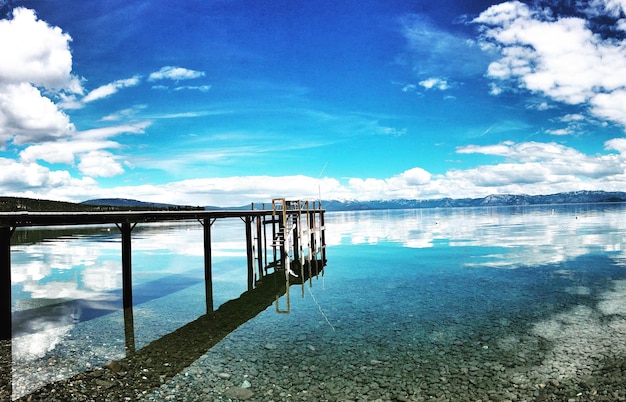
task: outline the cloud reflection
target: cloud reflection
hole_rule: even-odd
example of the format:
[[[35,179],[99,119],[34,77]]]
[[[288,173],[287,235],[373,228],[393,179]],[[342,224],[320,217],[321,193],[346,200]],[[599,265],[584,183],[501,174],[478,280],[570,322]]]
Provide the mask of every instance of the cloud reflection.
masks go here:
[[[385,242],[397,243],[408,248],[461,247],[483,248],[483,253],[473,253],[474,257],[463,265],[468,267],[515,268],[522,265],[537,265],[556,264],[596,252],[610,253],[613,259],[626,261],[625,246],[626,223],[619,216],[625,207],[617,205],[596,210],[588,206],[467,208],[445,209],[428,209],[385,211],[340,212],[327,214],[327,231],[326,236],[328,245],[339,245],[349,241],[353,244],[377,244]]]

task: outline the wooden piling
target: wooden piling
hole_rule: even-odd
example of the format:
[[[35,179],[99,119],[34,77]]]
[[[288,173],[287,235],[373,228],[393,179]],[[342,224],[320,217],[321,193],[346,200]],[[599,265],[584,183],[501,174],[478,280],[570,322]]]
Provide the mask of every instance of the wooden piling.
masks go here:
[[[135,225],[131,225],[128,221],[118,225],[122,235],[122,277],[123,307],[128,308],[132,307],[132,260],[131,237],[131,233]]]
[[[204,218],[201,222],[203,227],[204,261],[205,287],[206,309],[208,314],[214,311],[212,280],[212,260],[211,237],[211,227],[214,221],[209,218]]]
[[[11,260],[10,241],[15,228],[7,227],[0,227],[0,340],[10,340],[12,336],[12,317],[11,294]]]
[[[124,312],[124,324],[125,342],[125,346],[126,356],[132,356],[136,351],[135,341],[134,320],[134,313],[132,307],[123,308]]]
[[[258,279],[261,279],[263,276],[263,270],[265,265],[263,257],[263,243],[264,237],[262,229],[262,217],[258,216],[256,219],[256,235],[257,245],[256,243],[257,251],[257,263]]]
[[[252,290],[254,287],[254,255],[253,250],[252,227],[251,216],[246,216],[245,219],[246,243],[247,259],[248,285],[248,290]]]

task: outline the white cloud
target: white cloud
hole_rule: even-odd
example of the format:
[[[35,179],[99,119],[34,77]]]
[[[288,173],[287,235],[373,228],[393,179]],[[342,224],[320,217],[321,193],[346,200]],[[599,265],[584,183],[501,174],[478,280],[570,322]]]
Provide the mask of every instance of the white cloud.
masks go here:
[[[440,29],[425,16],[417,14],[411,14],[403,18],[402,22],[403,35],[407,42],[407,54],[400,58],[399,62],[407,64],[420,76],[431,76],[442,75],[454,78],[481,75],[484,71],[485,63],[479,47],[474,46],[474,42],[468,38]]]
[[[575,176],[591,178],[595,179],[624,173],[626,166],[624,155],[617,156],[613,154],[588,156],[570,147],[554,143],[544,143],[534,142],[518,143],[507,142],[494,146],[471,146],[461,147],[456,151],[462,154],[478,153],[480,154],[501,156],[514,163],[524,175],[525,167],[529,164],[538,164],[536,169],[541,170],[547,169],[548,174],[553,177],[558,176]]]
[[[33,163],[20,163],[10,159],[0,158],[0,192],[6,195],[25,196],[27,197],[40,198],[42,193],[48,194],[51,199],[71,199],[72,192],[94,186],[95,182],[91,178],[77,179],[73,178],[69,172],[63,170],[57,171],[53,171],[46,167]],[[59,191],[63,192],[64,196],[58,197],[55,195]]]
[[[111,126],[77,132],[74,138],[79,140],[92,139],[104,139],[121,134],[143,134],[147,128],[152,124],[148,121],[144,121],[131,124],[127,124],[115,126]]]
[[[417,90],[417,86],[413,84],[407,84],[403,86],[401,90],[403,91],[401,92],[413,92]]]
[[[560,121],[565,122],[577,122],[584,121],[585,119],[585,117],[583,115],[579,114],[567,114],[560,119]]]
[[[79,145],[69,143],[67,147],[49,148],[49,155],[57,154],[56,158],[75,158],[79,160],[78,167],[87,177],[81,180],[73,179],[67,171],[53,172],[35,162],[40,159],[53,157],[44,155],[44,148],[39,148],[40,156],[29,155],[25,150],[21,163],[0,159],[0,192],[28,196],[36,193],[38,197],[79,201],[87,199],[115,196],[149,201],[191,205],[215,205],[228,206],[245,205],[251,202],[267,202],[278,196],[296,199],[343,199],[373,200],[406,198],[415,199],[482,197],[492,194],[547,194],[565,191],[590,190],[622,191],[626,186],[626,138],[616,138],[605,143],[605,154],[588,155],[558,143],[526,142],[522,143],[506,142],[486,146],[470,145],[457,148],[458,155],[474,154],[495,157],[495,161],[466,169],[458,168],[435,174],[420,167],[415,167],[388,178],[348,178],[341,181],[333,178],[316,178],[305,176],[244,176],[182,180],[164,184],[119,186],[114,188],[98,188],[90,177],[106,177],[121,173],[127,162],[107,151],[117,145],[94,142],[89,149],[86,142]],[[61,151],[78,147],[64,156]],[[37,148],[31,147],[29,152],[36,153]]]
[[[445,90],[449,89],[449,85],[446,79],[432,77],[425,80],[418,82],[420,83],[418,84],[427,89],[436,89],[444,91]]]
[[[430,181],[431,175],[428,171],[418,167],[415,167],[404,172],[398,176],[402,180],[403,180],[405,184],[409,186],[422,185],[427,183]]]
[[[201,71],[192,70],[180,67],[172,66],[165,66],[158,71],[151,73],[148,78],[149,81],[153,81],[165,79],[176,80],[174,81],[183,80],[194,79],[199,78],[205,76],[205,73]]]
[[[499,55],[489,66],[486,74],[497,82],[492,88],[492,94],[497,95],[508,86],[523,88],[567,104],[590,106],[590,112],[596,116],[626,126],[626,52],[626,41],[613,38],[606,38],[592,30],[592,26],[588,21],[578,17],[553,17],[549,10],[536,9],[518,1],[509,1],[489,8],[473,21],[482,25],[481,47]],[[611,15],[623,9],[623,1],[593,1],[586,9]]]
[[[83,98],[83,102],[87,103],[110,96],[116,93],[121,89],[138,85],[140,82],[141,76],[134,76],[134,77],[126,79],[117,80],[113,82],[99,87],[91,91]]]
[[[559,129],[552,129],[546,130],[546,133],[552,135],[559,136],[563,136],[572,134],[572,133],[569,129],[565,128],[561,128]]]
[[[591,0],[587,6],[581,10],[591,16],[609,15],[610,16],[616,18],[620,17],[621,13],[626,12],[626,0]]]
[[[74,137],[65,141],[50,142],[29,146],[20,152],[20,162],[24,164],[30,164],[40,161],[54,164],[59,163],[73,166],[77,158],[80,160],[78,167],[82,174],[94,177],[111,177],[123,173],[123,169],[117,157],[106,150],[123,148],[121,144],[108,138],[124,133],[141,134],[149,125],[148,121],[131,125],[124,125],[94,129],[76,133]]]
[[[22,8],[15,8],[13,12],[13,19],[0,20],[0,83],[13,84],[30,83],[53,90],[66,90],[78,93],[82,92],[79,80],[71,74],[72,66],[72,57],[69,47],[71,37],[59,28],[50,26],[45,22],[38,19],[33,10]]]
[[[48,98],[42,95],[39,89],[28,83],[21,83],[17,84],[0,84],[0,146],[11,138],[16,145],[19,145],[66,137],[74,131],[74,126],[67,115],[58,109],[56,105]]]
[[[211,85],[203,85],[199,86],[181,86],[174,88],[175,91],[188,90],[196,90],[200,92],[207,92],[211,89]]]
[[[79,79],[71,74],[72,66],[72,56],[69,48],[70,36],[62,32],[60,28],[50,26],[45,22],[37,19],[34,11],[23,8],[13,9],[12,19],[0,19],[0,87],[0,147],[12,140],[14,144],[21,145],[70,136],[74,128],[68,117],[48,96],[66,98],[83,93]]]
[[[100,150],[98,151],[92,151],[81,156],[78,166],[79,169],[84,175],[92,177],[112,177],[123,173],[124,169],[123,168],[114,155],[109,152]]]

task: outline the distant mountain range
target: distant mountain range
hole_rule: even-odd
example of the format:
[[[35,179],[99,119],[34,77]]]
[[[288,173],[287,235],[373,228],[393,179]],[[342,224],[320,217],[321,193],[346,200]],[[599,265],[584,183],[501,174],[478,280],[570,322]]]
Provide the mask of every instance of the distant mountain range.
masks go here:
[[[378,210],[385,209],[444,208],[467,207],[537,205],[596,203],[611,203],[626,202],[626,192],[582,191],[560,193],[548,195],[513,195],[509,194],[495,195],[479,198],[463,198],[457,199],[449,198],[426,200],[411,200],[405,199],[373,201],[323,201],[323,208],[328,211]]]
[[[539,205],[597,203],[617,203],[626,202],[626,192],[581,191],[544,195],[491,195],[480,198],[462,198],[458,199],[448,198],[429,200],[411,200],[407,199],[368,201],[346,201],[330,200],[322,201],[323,208],[328,211],[345,211],[397,209],[438,208]],[[161,203],[144,202],[130,199],[111,198],[90,200],[79,203],[71,203],[14,197],[0,197],[0,211],[6,212],[17,211],[89,211],[158,209],[175,210],[206,210],[235,209],[239,210],[250,209],[250,205],[225,207],[207,206],[185,206]]]
[[[626,192],[582,191],[562,193],[547,195],[491,195],[480,198],[461,198],[457,199],[447,198],[428,200],[414,200],[406,199],[366,201],[351,200],[347,201],[329,200],[322,201],[323,208],[329,211],[344,211],[367,210],[394,209],[439,208],[526,205],[596,203],[607,203],[626,202]],[[121,199],[100,199],[85,201],[84,204],[97,205],[107,205],[121,207],[136,207],[169,208],[175,207],[174,205],[166,204],[145,203],[140,201]],[[250,205],[225,207],[205,206],[205,210],[234,209],[250,209]]]

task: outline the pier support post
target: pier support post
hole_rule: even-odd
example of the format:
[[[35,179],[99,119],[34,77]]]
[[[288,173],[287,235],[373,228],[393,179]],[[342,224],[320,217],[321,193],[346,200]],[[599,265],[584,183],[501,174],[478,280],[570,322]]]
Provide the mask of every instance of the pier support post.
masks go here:
[[[320,244],[321,250],[322,266],[323,268],[326,264],[326,250],[325,229],[324,210],[320,210],[320,219],[321,241],[321,246]]]
[[[123,281],[122,285],[123,287],[123,307],[128,308],[132,307],[132,262],[131,239],[131,233],[136,225],[136,223],[132,225],[128,222],[116,225],[121,230],[122,238],[122,277]]]
[[[245,218],[246,241],[247,259],[248,281],[248,290],[253,290],[254,286],[254,263],[253,265],[254,258],[253,247],[252,230],[252,226],[251,217],[247,215]]]
[[[300,256],[299,252],[300,244],[299,229],[300,231],[299,224],[299,215],[293,215],[288,217],[288,219],[292,220],[294,224],[292,228],[293,234],[292,232],[293,240],[293,251],[294,259],[293,257],[294,262],[300,262]]]
[[[263,269],[264,265],[263,256],[263,245],[264,235],[262,229],[262,224],[261,219],[263,218],[259,215],[256,219],[256,224],[257,246],[257,263],[258,277],[259,279],[263,277]]]
[[[211,227],[214,221],[208,218],[206,218],[202,221],[204,237],[204,261],[205,283],[206,304],[207,314],[208,314],[214,311],[212,280],[212,261],[211,238]]]
[[[134,355],[136,351],[134,332],[134,315],[132,307],[123,308],[124,312],[124,321],[125,343],[125,349],[127,357]]]
[[[0,340],[12,340],[11,287],[11,258],[10,241],[15,228],[7,227],[0,227]]]
[[[5,401],[11,401],[13,389],[12,388],[13,379],[12,374],[12,366],[13,362],[12,355],[12,341],[8,341],[0,343],[0,375],[2,379],[0,382],[0,400]]]

